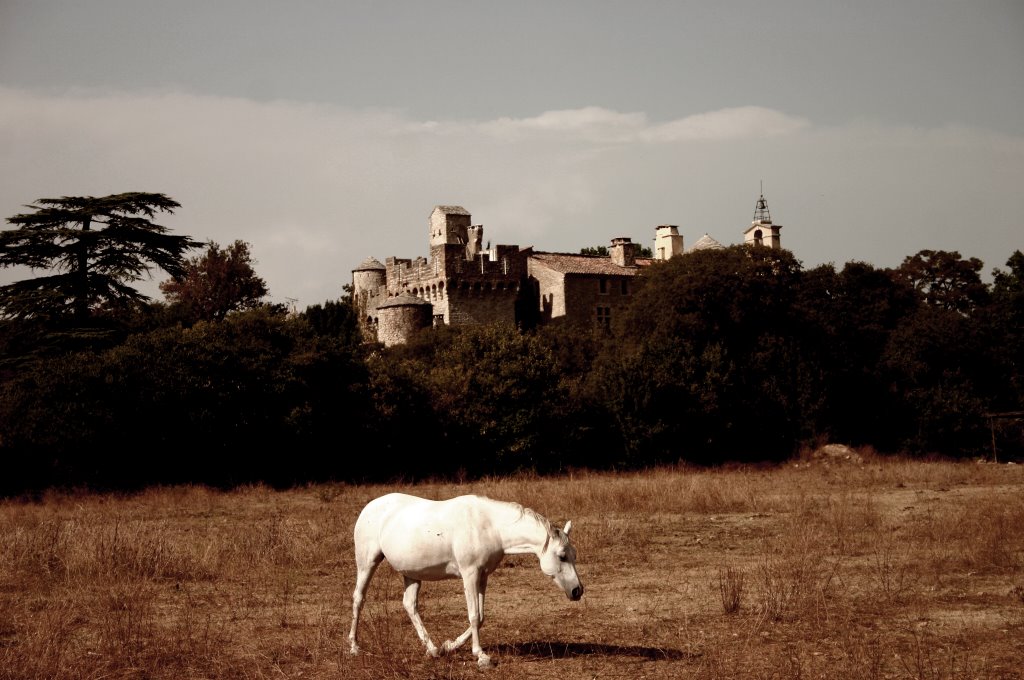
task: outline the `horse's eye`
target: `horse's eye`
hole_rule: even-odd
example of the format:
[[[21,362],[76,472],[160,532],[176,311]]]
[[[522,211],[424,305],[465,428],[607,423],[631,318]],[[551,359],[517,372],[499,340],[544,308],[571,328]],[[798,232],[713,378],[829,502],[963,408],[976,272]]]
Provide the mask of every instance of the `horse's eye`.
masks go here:
[[[567,559],[566,555],[562,554],[564,555],[559,555],[559,557],[560,561],[565,562],[567,561]]]

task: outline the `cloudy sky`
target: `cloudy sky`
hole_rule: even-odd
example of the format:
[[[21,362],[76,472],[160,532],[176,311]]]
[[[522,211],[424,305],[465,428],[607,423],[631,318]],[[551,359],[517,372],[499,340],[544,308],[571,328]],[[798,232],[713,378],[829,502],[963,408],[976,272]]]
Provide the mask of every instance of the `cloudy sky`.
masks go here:
[[[304,306],[338,298],[356,266],[366,258],[427,256],[428,217],[435,204],[463,205],[484,228],[484,241],[571,253],[624,235],[650,246],[657,224],[677,224],[688,246],[706,232],[724,244],[740,243],[762,189],[786,247],[807,267],[858,260],[886,268],[923,249],[953,250],[984,261],[986,276],[1024,246],[1024,7],[1020,0],[699,1],[265,0],[0,0],[0,216],[11,217],[37,198],[142,191],[165,193],[183,206],[160,223],[204,242],[247,241],[273,300]],[[160,271],[138,287],[159,300]],[[0,284],[26,275],[0,269]]]

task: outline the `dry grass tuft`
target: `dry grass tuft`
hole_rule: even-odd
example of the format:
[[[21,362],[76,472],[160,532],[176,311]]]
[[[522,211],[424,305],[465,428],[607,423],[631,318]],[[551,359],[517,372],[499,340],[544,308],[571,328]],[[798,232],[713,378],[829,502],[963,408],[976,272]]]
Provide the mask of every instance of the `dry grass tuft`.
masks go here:
[[[745,581],[745,574],[742,570],[729,566],[719,570],[719,590],[724,614],[734,614],[740,611]]]

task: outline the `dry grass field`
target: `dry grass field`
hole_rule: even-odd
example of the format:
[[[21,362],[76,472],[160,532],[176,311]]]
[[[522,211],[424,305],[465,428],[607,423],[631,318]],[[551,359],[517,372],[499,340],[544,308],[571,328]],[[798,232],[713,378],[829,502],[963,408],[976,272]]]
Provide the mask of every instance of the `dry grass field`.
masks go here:
[[[802,461],[771,468],[663,469],[634,474],[581,474],[551,479],[513,478],[470,483],[376,486],[322,485],[287,491],[253,487],[224,492],[197,487],[162,488],[131,495],[52,494],[39,502],[0,502],[0,678],[106,679],[139,678],[629,678],[1022,678],[1024,658],[1024,466],[894,460],[869,457],[864,461]],[[539,571],[534,556],[509,557],[490,580],[482,643],[497,665],[480,671],[467,646],[446,657],[427,659],[401,605],[401,578],[384,563],[370,587],[361,633],[362,655],[351,657],[346,640],[354,580],[351,528],[362,505],[377,494],[398,489],[435,498],[473,492],[523,503],[560,524],[570,518],[586,593],[581,603],[572,603]],[[461,583],[424,583],[420,611],[436,642],[453,637],[467,627]]]

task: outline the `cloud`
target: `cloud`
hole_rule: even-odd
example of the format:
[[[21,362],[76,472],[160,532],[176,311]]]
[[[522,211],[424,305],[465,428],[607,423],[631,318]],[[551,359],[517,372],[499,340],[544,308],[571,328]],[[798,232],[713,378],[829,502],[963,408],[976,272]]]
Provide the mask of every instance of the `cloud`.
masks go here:
[[[747,106],[724,109],[690,116],[653,127],[642,134],[644,141],[655,143],[659,142],[718,141],[761,138],[792,135],[810,127],[810,122],[806,119],[793,116],[767,108],[755,106]]]
[[[563,140],[579,140],[593,142],[607,142],[626,143],[637,138],[648,125],[647,118],[643,113],[621,113],[598,107],[587,107],[573,110],[548,111],[534,117],[516,119],[505,117],[481,123],[476,127],[483,133],[498,138],[517,140],[530,136],[557,137]]]
[[[647,244],[657,224],[679,224],[689,244],[706,231],[723,243],[737,242],[749,221],[762,180],[774,218],[784,224],[783,243],[807,263],[860,259],[884,265],[924,247],[955,249],[999,266],[1020,242],[1015,196],[1024,168],[1023,140],[965,128],[907,128],[863,120],[825,128],[797,115],[757,106],[733,107],[652,123],[644,113],[623,113],[599,107],[549,111],[527,118],[422,121],[391,109],[357,109],[289,101],[262,102],[173,91],[44,93],[0,87],[0,210],[5,217],[24,211],[23,205],[41,197],[107,194],[133,190],[163,192],[182,203],[181,210],[160,220],[176,232],[222,244],[246,240],[275,301],[297,299],[299,308],[339,297],[354,268],[367,257],[414,257],[427,254],[427,220],[434,204],[462,204],[485,229],[484,241],[572,252],[625,235]],[[158,298],[159,272],[142,290]],[[22,277],[9,270],[0,270],[0,284]]]
[[[518,119],[506,118],[481,123],[478,128],[485,133],[496,137],[518,140],[531,135],[541,135],[588,142],[621,144],[640,143],[669,143],[702,140],[718,140],[747,139],[792,134],[809,126],[809,121],[767,108],[754,106],[746,106],[725,109],[694,115],[658,124],[651,124],[644,113],[621,113],[598,107],[544,112],[538,116]]]

